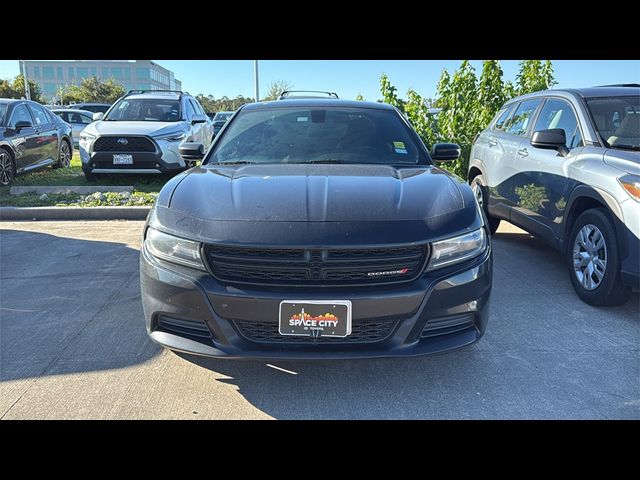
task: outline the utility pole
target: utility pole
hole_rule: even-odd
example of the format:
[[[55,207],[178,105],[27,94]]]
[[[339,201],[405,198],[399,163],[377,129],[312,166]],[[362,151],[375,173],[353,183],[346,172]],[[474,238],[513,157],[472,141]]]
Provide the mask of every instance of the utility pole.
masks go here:
[[[23,79],[24,81],[25,96],[27,100],[31,100],[30,97],[30,93],[28,81],[27,76],[26,66],[24,60],[20,60],[20,64],[22,68]]]
[[[254,86],[255,102],[259,102],[259,85],[258,64],[258,60],[254,60]]]

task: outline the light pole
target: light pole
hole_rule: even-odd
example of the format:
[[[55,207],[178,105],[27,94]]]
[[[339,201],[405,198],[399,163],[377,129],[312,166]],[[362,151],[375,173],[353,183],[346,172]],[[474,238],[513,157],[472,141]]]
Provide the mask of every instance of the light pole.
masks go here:
[[[27,100],[30,100],[30,93],[27,76],[26,66],[24,62],[24,60],[20,60],[20,64],[22,68],[23,79],[24,81],[25,96]]]
[[[254,60],[254,86],[255,102],[259,102],[259,86],[258,65],[258,60]]]

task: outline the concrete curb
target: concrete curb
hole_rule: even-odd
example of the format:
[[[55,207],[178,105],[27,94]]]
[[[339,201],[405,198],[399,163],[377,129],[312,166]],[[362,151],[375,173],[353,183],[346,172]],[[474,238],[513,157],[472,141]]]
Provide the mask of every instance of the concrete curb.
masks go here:
[[[119,219],[126,220],[145,220],[151,208],[150,206],[130,207],[119,207],[102,206],[98,207],[0,207],[0,221],[33,220],[115,220]]]
[[[133,186],[12,186],[10,189],[10,195],[19,195],[27,193],[45,194],[66,194],[70,193],[85,194],[91,194],[97,192],[127,192],[131,193],[133,190]]]

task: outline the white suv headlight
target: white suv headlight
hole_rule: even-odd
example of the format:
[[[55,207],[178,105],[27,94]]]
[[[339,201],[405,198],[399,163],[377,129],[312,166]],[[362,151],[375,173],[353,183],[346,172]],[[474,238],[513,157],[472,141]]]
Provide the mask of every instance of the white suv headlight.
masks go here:
[[[200,255],[200,243],[173,236],[159,231],[150,227],[147,231],[144,243],[147,250],[153,256],[163,260],[182,265],[206,271]]]
[[[96,139],[97,138],[96,136],[89,133],[83,131],[83,132],[80,133],[80,139],[84,141],[92,141]]]
[[[159,140],[171,142],[176,142],[181,141],[187,138],[188,134],[188,132],[182,131],[177,131],[179,132],[174,132],[167,134],[157,136],[153,137],[155,140]]]
[[[432,248],[430,260],[426,270],[429,271],[462,262],[468,260],[481,254],[487,249],[488,243],[486,233],[483,227],[470,233],[439,241],[432,243]]]

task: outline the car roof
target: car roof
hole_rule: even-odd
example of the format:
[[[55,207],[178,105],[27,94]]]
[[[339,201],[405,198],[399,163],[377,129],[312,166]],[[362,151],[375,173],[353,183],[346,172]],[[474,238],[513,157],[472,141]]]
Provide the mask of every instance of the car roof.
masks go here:
[[[172,100],[180,100],[180,93],[137,93],[135,94],[126,95],[126,99],[151,99]]]
[[[257,110],[275,108],[300,107],[351,108],[363,108],[383,110],[396,110],[392,105],[383,103],[351,100],[347,100],[327,98],[289,98],[281,100],[268,101],[246,104],[242,110]]]
[[[20,101],[25,101],[27,100],[17,99],[12,99],[4,98],[0,98],[0,103],[4,104],[8,104]]]
[[[515,97],[509,100],[506,104],[511,104],[526,99],[552,95],[554,94],[566,97],[572,96],[586,98],[606,97],[627,96],[636,96],[640,95],[640,87],[622,86],[603,86],[601,87],[578,88],[572,89],[555,89],[543,90]]]
[[[94,112],[93,112],[86,110],[79,109],[63,108],[50,108],[51,111],[55,113],[59,112],[66,113],[79,113],[88,114],[86,115],[92,116]]]

